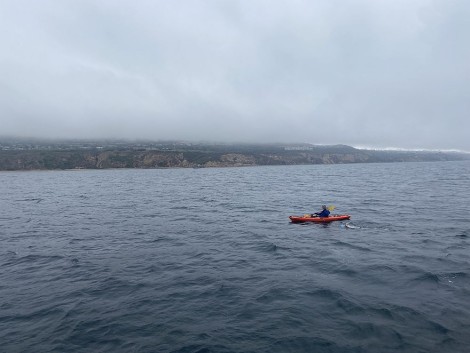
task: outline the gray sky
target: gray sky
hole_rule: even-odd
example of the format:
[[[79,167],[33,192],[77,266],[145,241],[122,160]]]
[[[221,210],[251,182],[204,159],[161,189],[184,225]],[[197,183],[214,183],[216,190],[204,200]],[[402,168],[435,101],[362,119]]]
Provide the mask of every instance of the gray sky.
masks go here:
[[[470,150],[470,0],[141,0],[137,1],[109,0],[0,0],[0,135],[72,138],[128,138],[206,140],[236,142],[305,142],[317,144],[347,144],[355,146]]]

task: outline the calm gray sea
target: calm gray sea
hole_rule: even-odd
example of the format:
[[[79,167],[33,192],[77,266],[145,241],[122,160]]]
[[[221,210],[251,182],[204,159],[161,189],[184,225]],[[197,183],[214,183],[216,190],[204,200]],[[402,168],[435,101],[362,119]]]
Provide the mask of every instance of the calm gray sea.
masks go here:
[[[185,169],[0,172],[0,352],[199,352],[470,352],[470,163],[462,162],[290,166],[216,169]],[[290,224],[287,216],[318,211],[322,204],[336,205],[335,213],[349,213],[351,221],[326,224]]]

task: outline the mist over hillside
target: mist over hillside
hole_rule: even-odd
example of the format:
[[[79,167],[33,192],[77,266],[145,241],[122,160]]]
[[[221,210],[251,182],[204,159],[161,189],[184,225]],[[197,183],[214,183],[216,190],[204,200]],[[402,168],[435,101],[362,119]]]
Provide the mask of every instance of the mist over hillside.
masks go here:
[[[116,140],[99,141],[85,140],[34,140],[9,138],[0,140],[0,170],[95,169],[118,168],[196,168],[277,165],[325,164],[440,161],[470,160],[470,154],[456,152],[372,150],[360,149],[345,145],[282,144],[237,144],[177,141],[138,141]]]

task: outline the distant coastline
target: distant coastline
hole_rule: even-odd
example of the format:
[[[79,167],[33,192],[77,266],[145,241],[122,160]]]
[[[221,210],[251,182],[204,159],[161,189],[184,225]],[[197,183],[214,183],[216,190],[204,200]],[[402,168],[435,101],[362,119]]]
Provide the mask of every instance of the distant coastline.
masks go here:
[[[345,145],[277,144],[225,144],[174,142],[145,142],[133,143],[120,141],[103,143],[93,142],[24,142],[9,141],[0,143],[0,171],[28,170],[104,169],[119,168],[200,168],[278,165],[333,164],[360,163],[403,162],[445,161],[470,160],[470,154],[458,152],[373,150],[359,149]]]

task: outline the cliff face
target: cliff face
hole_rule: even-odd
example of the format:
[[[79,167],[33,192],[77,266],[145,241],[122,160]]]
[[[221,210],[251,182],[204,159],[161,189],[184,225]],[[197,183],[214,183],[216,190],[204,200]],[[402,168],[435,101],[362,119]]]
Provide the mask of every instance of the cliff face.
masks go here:
[[[207,150],[170,151],[148,150],[63,150],[55,151],[27,150],[0,150],[0,170],[33,170],[56,169],[94,169],[117,168],[185,168],[249,166],[262,165],[330,164],[347,163],[382,162],[413,161],[430,161],[470,159],[469,155],[459,154],[449,154],[433,152],[401,152],[357,150],[353,148],[330,149],[323,147],[319,150],[300,151],[292,150],[280,150],[270,151],[265,149],[258,151],[231,152],[230,150],[222,151],[208,147]]]

